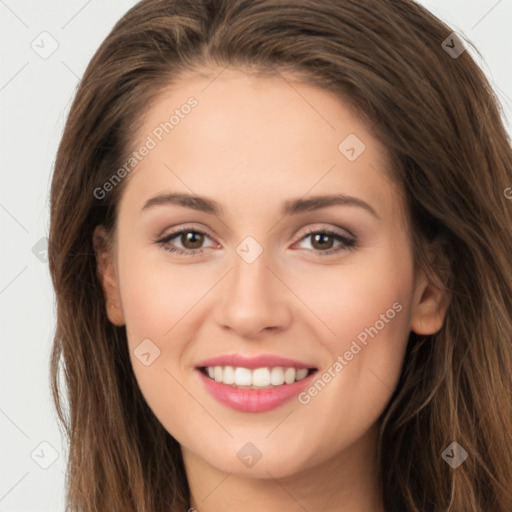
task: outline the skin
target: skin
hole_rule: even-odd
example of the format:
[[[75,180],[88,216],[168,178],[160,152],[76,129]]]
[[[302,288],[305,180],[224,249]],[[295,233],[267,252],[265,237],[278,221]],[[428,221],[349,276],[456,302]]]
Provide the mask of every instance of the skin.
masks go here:
[[[95,234],[101,282],[108,302],[108,317],[116,325],[126,325],[131,361],[141,391],[161,424],[180,442],[192,496],[192,506],[201,512],[241,510],[251,511],[314,510],[354,512],[382,510],[375,456],[378,420],[398,382],[409,333],[432,334],[441,328],[449,301],[422,271],[415,272],[403,196],[388,174],[389,156],[364,120],[334,95],[286,75],[267,78],[250,76],[239,69],[227,69],[222,73],[188,75],[161,93],[136,134],[139,144],[192,95],[199,103],[131,172],[120,200],[115,236],[110,248],[102,249],[103,228],[98,227]],[[358,334],[373,325],[396,302],[403,307],[306,406],[294,399],[266,413],[237,412],[219,403],[206,392],[193,366],[203,359],[236,351],[246,356],[268,353],[299,359],[325,371],[348,350]],[[359,207],[338,205],[288,216],[280,215],[282,203],[289,199],[336,193],[356,196],[371,205],[380,218]],[[146,200],[169,190],[214,198],[225,211],[218,216],[175,205],[157,205],[140,212]],[[190,250],[201,245],[202,254],[180,256],[167,251],[155,241],[182,227],[207,232],[202,244],[178,236],[166,245]],[[322,246],[306,233],[308,228],[329,229],[358,240],[355,250],[347,250],[339,240],[328,237]],[[253,236],[264,252],[250,265],[235,250],[246,236]],[[337,148],[349,134],[356,134],[367,149],[351,162]],[[143,365],[132,351],[148,337],[161,353],[148,367]],[[248,441],[255,445],[263,456],[255,465],[246,468],[236,454]],[[331,248],[340,252],[328,255],[319,254]]]

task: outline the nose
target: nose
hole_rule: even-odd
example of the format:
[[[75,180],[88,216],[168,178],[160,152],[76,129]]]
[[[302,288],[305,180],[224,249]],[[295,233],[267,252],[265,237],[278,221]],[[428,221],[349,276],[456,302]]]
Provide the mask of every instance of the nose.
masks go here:
[[[220,291],[221,297],[215,308],[215,320],[222,329],[228,329],[234,332],[239,337],[250,339],[257,339],[265,332],[269,330],[282,330],[288,327],[291,320],[291,315],[289,299],[292,295],[273,266],[268,260],[265,251],[251,264],[235,254],[234,267],[224,279],[224,283]]]

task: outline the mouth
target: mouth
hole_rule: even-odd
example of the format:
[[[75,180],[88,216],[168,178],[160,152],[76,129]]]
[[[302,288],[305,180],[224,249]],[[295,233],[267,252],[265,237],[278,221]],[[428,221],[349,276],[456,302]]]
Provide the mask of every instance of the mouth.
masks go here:
[[[276,354],[243,355],[239,352],[232,352],[201,361],[196,365],[195,370],[207,393],[221,404],[237,411],[246,412],[265,412],[285,404],[298,395],[311,383],[319,369],[309,362],[292,359]]]
[[[240,366],[236,367],[232,366],[220,366],[205,366],[197,368],[205,377],[218,383],[241,389],[271,389],[280,386],[284,386],[299,382],[310,376],[317,371],[317,368],[302,368],[275,366],[271,367],[262,367],[252,369]]]

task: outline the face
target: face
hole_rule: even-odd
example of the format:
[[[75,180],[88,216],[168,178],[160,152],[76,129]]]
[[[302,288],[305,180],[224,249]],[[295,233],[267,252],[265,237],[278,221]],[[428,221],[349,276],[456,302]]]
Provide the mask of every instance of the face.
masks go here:
[[[108,313],[111,323],[126,325],[131,362],[141,391],[160,423],[180,442],[185,457],[220,471],[277,478],[312,469],[349,453],[375,432],[377,421],[396,387],[410,331],[426,334],[438,331],[444,318],[439,296],[421,271],[415,274],[403,195],[390,177],[388,154],[362,119],[341,100],[324,90],[281,77],[257,78],[236,70],[226,70],[220,75],[187,77],[163,92],[146,116],[133,149],[139,152],[140,160],[128,176],[119,205],[114,247],[100,259],[99,271],[109,304]]]

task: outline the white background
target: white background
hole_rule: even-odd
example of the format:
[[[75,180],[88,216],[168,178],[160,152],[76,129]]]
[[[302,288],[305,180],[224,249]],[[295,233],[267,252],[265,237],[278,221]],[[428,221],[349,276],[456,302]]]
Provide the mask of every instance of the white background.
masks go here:
[[[133,0],[100,1],[96,0],[0,0],[0,170],[1,174],[0,199],[1,250],[0,277],[0,512],[64,511],[64,474],[66,453],[51,400],[49,378],[49,357],[55,320],[53,291],[44,253],[44,240],[48,233],[49,219],[49,188],[55,155],[66,117],[78,82],[94,52],[119,18],[137,2]],[[484,62],[477,59],[492,82],[502,103],[510,133],[512,117],[512,0],[426,0],[420,2],[454,29],[465,34],[481,52]],[[58,43],[58,48],[48,59],[42,59],[30,46],[46,30]],[[51,462],[53,449],[58,457],[46,470],[38,465]]]

